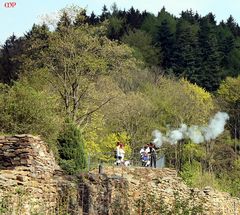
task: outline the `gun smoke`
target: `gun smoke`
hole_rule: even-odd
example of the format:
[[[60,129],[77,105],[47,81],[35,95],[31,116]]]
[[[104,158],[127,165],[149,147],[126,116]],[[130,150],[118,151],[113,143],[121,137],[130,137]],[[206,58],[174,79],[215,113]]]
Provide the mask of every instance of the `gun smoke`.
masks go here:
[[[212,140],[216,138],[224,131],[224,127],[226,123],[229,118],[228,114],[224,112],[219,112],[215,114],[215,115],[209,122],[208,126],[204,126],[192,125],[188,127],[186,124],[181,124],[180,128],[172,130],[169,131],[165,136],[158,130],[154,130],[152,134],[153,138],[153,143],[157,146],[155,147],[160,147],[164,142],[168,142],[171,144],[175,144],[179,141],[185,139],[191,139],[192,141],[193,142],[198,144],[203,142]]]

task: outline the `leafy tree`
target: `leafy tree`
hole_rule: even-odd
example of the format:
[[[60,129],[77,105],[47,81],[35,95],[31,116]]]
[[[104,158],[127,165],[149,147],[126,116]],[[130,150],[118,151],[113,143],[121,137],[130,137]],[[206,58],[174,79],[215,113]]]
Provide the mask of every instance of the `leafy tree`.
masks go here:
[[[237,149],[237,139],[240,139],[240,89],[240,76],[236,77],[238,78],[232,78],[230,77],[226,78],[226,80],[222,82],[218,91],[217,91],[221,106],[225,108],[225,109],[230,115],[230,120],[229,124],[232,137],[235,139],[235,144],[234,149],[236,153]]]
[[[202,124],[207,123],[211,114],[214,109],[213,99],[210,93],[209,93],[202,88],[183,79],[179,81],[164,77],[162,77],[158,80],[157,87],[147,84],[144,90],[147,96],[153,104],[154,106],[151,118],[152,117],[158,125],[160,129],[162,128],[165,133],[168,124],[174,127],[178,127],[181,123],[192,124]],[[198,114],[201,113],[201,115]]]
[[[1,132],[6,133],[24,133],[39,134],[50,143],[54,143],[58,134],[59,130],[61,126],[61,120],[58,114],[58,103],[56,98],[46,92],[42,91],[37,91],[30,87],[21,83],[17,83],[10,87],[2,86],[2,90],[0,96],[0,128]]]
[[[60,160],[60,164],[64,170],[65,170],[70,174],[78,173],[86,168],[86,159],[84,151],[84,141],[82,137],[81,133],[77,126],[72,123],[67,123],[64,128],[64,130],[60,135],[58,139],[58,144]]]

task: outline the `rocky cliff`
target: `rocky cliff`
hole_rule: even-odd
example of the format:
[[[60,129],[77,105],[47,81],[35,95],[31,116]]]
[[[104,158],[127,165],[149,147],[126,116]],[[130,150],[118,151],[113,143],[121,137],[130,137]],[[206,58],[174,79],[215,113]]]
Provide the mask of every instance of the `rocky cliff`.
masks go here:
[[[235,215],[240,214],[240,202],[238,198],[233,198],[228,194],[215,191],[209,187],[202,190],[188,188],[172,169],[156,169],[137,167],[108,167],[104,166],[102,174],[98,174],[97,170],[74,177],[65,175],[56,163],[53,155],[48,149],[45,143],[38,137],[27,135],[17,135],[12,137],[4,136],[0,137],[0,214],[36,214],[59,214],[110,215],[165,214],[228,214]]]

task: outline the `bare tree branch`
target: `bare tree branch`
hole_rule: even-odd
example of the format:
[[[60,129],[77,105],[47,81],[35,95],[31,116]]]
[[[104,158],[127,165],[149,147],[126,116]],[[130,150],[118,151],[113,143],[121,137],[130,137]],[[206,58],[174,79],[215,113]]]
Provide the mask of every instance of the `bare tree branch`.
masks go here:
[[[84,118],[88,117],[89,116],[100,109],[109,102],[113,99],[115,98],[113,97],[110,98],[106,100],[106,101],[101,104],[96,108],[90,111],[85,114],[84,114],[77,119],[77,123],[78,122]]]

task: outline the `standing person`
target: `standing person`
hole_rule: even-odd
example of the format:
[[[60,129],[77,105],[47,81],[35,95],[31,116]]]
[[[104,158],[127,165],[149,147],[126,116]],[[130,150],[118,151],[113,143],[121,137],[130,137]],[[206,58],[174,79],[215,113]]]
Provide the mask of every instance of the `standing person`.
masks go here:
[[[155,146],[152,142],[151,144],[150,142],[149,147],[150,150],[149,150],[151,158],[150,161],[150,166],[156,168],[156,151]]]
[[[121,158],[120,147],[121,143],[119,142],[117,142],[116,149],[116,156],[115,154],[116,161],[116,165],[119,165],[121,162]]]
[[[124,164],[124,156],[125,154],[124,147],[123,143],[120,143],[119,153],[120,155],[120,163]]]
[[[140,151],[141,159],[142,163],[143,164],[141,165],[146,167],[150,165],[150,161],[149,158],[150,160],[149,149],[148,145],[145,145]]]

